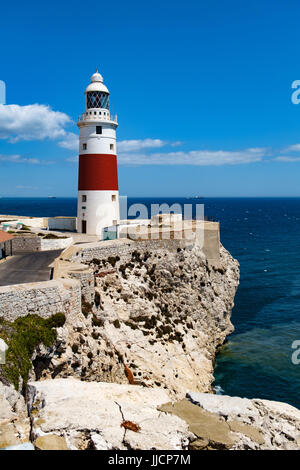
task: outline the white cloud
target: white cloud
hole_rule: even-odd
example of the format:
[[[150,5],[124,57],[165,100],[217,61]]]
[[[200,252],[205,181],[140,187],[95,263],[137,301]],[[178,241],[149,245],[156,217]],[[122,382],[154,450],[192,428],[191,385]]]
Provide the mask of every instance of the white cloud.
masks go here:
[[[3,161],[13,163],[19,163],[37,165],[47,165],[55,163],[54,161],[41,160],[37,158],[29,158],[23,157],[19,155],[1,155],[0,153],[0,162]]]
[[[158,139],[152,139],[148,138],[150,139],[136,140],[124,140],[117,143],[117,147],[118,151],[122,152],[131,151],[136,151],[141,150],[147,148],[159,148],[169,144],[168,143],[168,142]],[[175,143],[173,144],[177,144],[179,143]]]
[[[265,157],[269,155],[269,149],[263,148],[251,148],[239,151],[228,151],[220,150],[216,151],[206,150],[197,150],[186,152],[182,151],[174,152],[144,153],[137,153],[133,150],[123,151],[118,152],[118,163],[122,165],[132,165],[136,166],[147,165],[183,165],[206,166],[210,166],[231,165],[251,163],[261,161]],[[74,156],[66,159],[66,161],[73,163],[78,163],[78,156]],[[133,141],[137,143],[142,141]]]
[[[173,147],[181,144],[181,142],[175,142],[171,143],[158,139],[153,139],[147,138],[149,139],[125,140],[117,142],[117,150],[120,152],[133,152],[138,151],[143,149],[154,148],[159,148],[164,146],[169,145]],[[69,132],[67,132],[63,140],[58,143],[61,147],[71,150],[78,150],[79,144],[79,139],[77,134]]]
[[[78,163],[79,159],[77,154],[76,156],[66,158],[65,161],[73,163]]]
[[[296,162],[300,161],[300,157],[281,156],[275,158],[276,161],[287,162]]]
[[[66,132],[64,139],[59,142],[58,143],[59,146],[66,149],[74,151],[78,151],[79,145],[79,138],[77,134],[70,132]]]
[[[211,166],[230,165],[251,163],[261,161],[268,153],[266,148],[251,148],[239,151],[228,151],[220,150],[216,151],[206,150],[198,150],[186,152],[183,151],[160,153],[145,154],[119,153],[119,163],[125,165],[183,165],[206,166]]]
[[[71,122],[70,117],[64,113],[52,110],[49,106],[37,104],[24,106],[14,105],[4,105],[0,104],[0,139],[6,139],[13,143],[22,140],[28,141],[32,140],[57,139],[64,137],[66,134],[64,127]]]
[[[300,150],[300,144],[293,144],[295,145],[291,145],[281,151],[284,153],[287,152],[299,152]]]

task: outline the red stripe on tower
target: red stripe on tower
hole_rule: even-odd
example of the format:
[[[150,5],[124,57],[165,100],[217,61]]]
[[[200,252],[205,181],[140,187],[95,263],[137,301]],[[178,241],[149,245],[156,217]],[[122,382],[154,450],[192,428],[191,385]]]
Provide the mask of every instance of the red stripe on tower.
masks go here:
[[[103,190],[118,191],[118,186],[117,158],[116,155],[104,154],[84,154],[79,156],[79,169],[78,190],[88,191],[89,190]]]

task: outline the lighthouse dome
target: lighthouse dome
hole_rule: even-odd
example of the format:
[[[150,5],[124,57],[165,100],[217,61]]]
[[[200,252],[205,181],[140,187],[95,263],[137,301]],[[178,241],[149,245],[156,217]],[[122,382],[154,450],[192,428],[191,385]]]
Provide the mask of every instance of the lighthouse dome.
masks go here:
[[[103,78],[101,74],[100,74],[97,69],[96,73],[93,74],[91,78],[91,82],[88,86],[85,91],[85,93],[96,91],[107,93],[109,93],[108,89],[107,88],[103,83]]]
[[[91,78],[91,82],[103,82],[103,78],[101,74],[100,74],[97,69],[96,73],[93,74]]]

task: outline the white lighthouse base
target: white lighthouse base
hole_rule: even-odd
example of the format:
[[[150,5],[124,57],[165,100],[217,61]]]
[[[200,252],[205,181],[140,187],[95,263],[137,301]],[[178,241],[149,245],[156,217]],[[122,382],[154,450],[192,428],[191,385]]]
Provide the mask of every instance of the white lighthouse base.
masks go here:
[[[91,190],[87,191],[82,190],[78,192],[78,208],[77,212],[78,216],[77,223],[77,232],[82,233],[86,233],[90,235],[97,235],[101,240],[103,237],[103,229],[113,226],[118,225],[120,217],[119,210],[119,196],[118,191],[110,191],[106,190],[100,191]]]

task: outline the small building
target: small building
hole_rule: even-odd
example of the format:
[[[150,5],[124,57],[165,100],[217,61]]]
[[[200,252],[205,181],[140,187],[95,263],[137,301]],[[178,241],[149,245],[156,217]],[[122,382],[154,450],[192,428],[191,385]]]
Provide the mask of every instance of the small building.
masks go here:
[[[5,231],[0,231],[0,260],[7,257],[12,255],[12,239],[14,238],[13,236],[9,234],[4,232]]]

